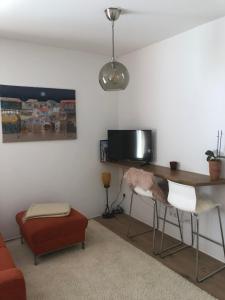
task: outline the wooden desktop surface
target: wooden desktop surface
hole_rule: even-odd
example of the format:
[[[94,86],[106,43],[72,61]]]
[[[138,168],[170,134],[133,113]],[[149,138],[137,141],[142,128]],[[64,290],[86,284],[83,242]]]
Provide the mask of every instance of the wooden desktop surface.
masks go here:
[[[179,183],[188,185],[196,187],[200,186],[204,186],[219,185],[225,184],[225,179],[223,178],[222,178],[218,180],[212,181],[208,175],[207,175],[191,172],[180,170],[172,170],[168,167],[161,166],[150,164],[152,165],[147,165],[143,166],[142,167],[140,162],[120,161],[114,162],[110,161],[106,162],[109,163],[113,165],[116,165],[125,169],[132,167],[140,168],[153,173],[156,176],[164,179],[168,179]]]

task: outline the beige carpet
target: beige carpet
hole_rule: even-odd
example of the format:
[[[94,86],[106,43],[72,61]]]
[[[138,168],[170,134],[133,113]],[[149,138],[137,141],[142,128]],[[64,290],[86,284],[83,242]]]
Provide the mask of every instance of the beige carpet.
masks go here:
[[[28,296],[28,300],[56,300],[89,299],[105,300],[109,299],[126,300],[124,299],[147,300],[191,300],[196,299],[201,300],[209,300],[214,298],[169,269],[151,257],[139,250],[116,235],[98,223],[92,220],[89,224],[87,232],[87,238],[86,249],[82,250],[79,245],[42,258],[38,266],[33,266],[33,257],[26,245],[22,246],[18,240],[7,243],[17,264],[22,270],[24,274],[26,282]]]

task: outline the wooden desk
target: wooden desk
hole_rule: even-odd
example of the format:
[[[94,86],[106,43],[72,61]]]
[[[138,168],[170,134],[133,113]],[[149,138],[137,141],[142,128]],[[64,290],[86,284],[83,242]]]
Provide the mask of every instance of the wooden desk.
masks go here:
[[[160,166],[156,165],[151,165],[141,166],[141,162],[128,162],[124,161],[112,162],[111,161],[106,163],[111,164],[117,166],[118,166],[124,169],[127,169],[131,167],[140,168],[153,173],[156,176],[164,179],[168,179],[179,183],[188,185],[196,187],[202,186],[221,185],[225,184],[225,179],[223,178],[220,179],[215,181],[212,181],[208,175],[179,170],[174,171],[167,167]]]

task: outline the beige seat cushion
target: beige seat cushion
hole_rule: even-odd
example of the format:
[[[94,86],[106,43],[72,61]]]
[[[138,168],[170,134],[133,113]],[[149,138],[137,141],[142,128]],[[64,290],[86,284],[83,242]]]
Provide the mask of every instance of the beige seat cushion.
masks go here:
[[[138,186],[137,185],[134,189],[135,192],[139,195],[152,198],[153,196],[152,192],[149,190],[145,191],[145,190]]]
[[[32,204],[28,210],[27,211],[24,217],[24,221],[34,218],[51,217],[59,217],[66,216],[70,214],[71,208],[69,204],[67,203],[35,203],[37,204]]]
[[[202,198],[197,198],[197,202],[195,212],[193,213],[200,214],[204,212],[208,211],[214,208],[219,206],[219,204],[213,201],[206,196],[200,197]]]

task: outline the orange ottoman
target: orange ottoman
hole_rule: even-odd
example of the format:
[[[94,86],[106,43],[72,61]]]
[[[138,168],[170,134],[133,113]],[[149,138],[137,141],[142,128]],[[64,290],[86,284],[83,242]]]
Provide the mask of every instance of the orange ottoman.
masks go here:
[[[19,226],[21,234],[21,243],[24,239],[34,254],[34,261],[37,265],[38,257],[44,254],[58,250],[72,245],[81,242],[83,250],[85,246],[85,231],[88,223],[88,219],[83,215],[74,209],[71,209],[70,215],[62,217],[53,217],[37,218],[28,220],[23,223],[23,217],[26,211],[19,212],[16,216],[16,220]]]

